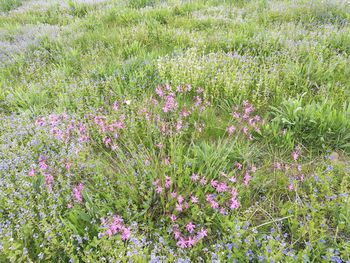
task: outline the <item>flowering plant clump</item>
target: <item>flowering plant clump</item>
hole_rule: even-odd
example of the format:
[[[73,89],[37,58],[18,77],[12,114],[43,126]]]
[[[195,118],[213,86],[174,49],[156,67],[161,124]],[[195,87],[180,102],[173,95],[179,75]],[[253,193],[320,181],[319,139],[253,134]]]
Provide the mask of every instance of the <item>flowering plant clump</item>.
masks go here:
[[[122,218],[116,215],[108,219],[102,218],[101,223],[102,221],[102,227],[105,229],[105,233],[104,234],[110,237],[118,233],[122,234],[121,235],[121,239],[124,241],[128,240],[130,238],[131,234],[130,228],[125,226]]]
[[[164,180],[156,179],[153,184],[156,192],[160,199],[167,203],[166,206],[169,210],[164,212],[168,217],[163,220],[168,223],[172,234],[177,246],[184,248],[190,248],[208,236],[208,230],[204,227],[207,224],[206,219],[200,219],[201,223],[194,224],[190,218],[200,210],[206,217],[210,216],[212,220],[220,220],[221,217],[227,216],[240,207],[239,196],[236,187],[247,186],[251,178],[250,174],[256,172],[255,165],[242,171],[242,164],[237,163],[234,167],[233,175],[229,176],[223,172],[219,174],[218,179],[213,179],[209,180],[206,176],[192,173],[188,187],[181,187],[176,181],[176,177],[174,183],[169,176],[165,176]],[[215,225],[211,225],[210,232],[214,235],[220,229],[215,229]]]
[[[290,191],[294,190],[297,183],[298,182],[304,182],[305,178],[305,174],[302,171],[302,165],[297,162],[300,158],[301,153],[301,149],[298,145],[293,152],[292,151],[291,156],[293,161],[291,164],[285,163],[275,162],[273,166],[275,170],[283,172],[288,178],[289,179],[289,183],[288,188]]]
[[[254,115],[254,107],[247,101],[243,101],[242,105],[241,107],[235,106],[233,108],[232,112],[232,116],[235,122],[235,125],[229,125],[227,128],[227,133],[231,136],[235,133],[240,134],[244,136],[250,140],[253,140],[252,134],[253,132],[258,133],[260,133],[260,126],[264,124],[264,122],[260,116],[258,115]]]
[[[195,118],[206,110],[206,108],[211,105],[204,97],[203,89],[201,88],[194,89],[191,85],[173,87],[169,85],[159,86],[155,89],[155,94],[150,97],[148,101],[149,105],[146,107],[142,107],[139,113],[144,117],[147,123],[153,123],[162,136],[168,136],[180,134],[186,131],[191,131],[194,127],[197,131],[201,132],[203,128],[203,123],[200,123],[199,120],[192,120]]]

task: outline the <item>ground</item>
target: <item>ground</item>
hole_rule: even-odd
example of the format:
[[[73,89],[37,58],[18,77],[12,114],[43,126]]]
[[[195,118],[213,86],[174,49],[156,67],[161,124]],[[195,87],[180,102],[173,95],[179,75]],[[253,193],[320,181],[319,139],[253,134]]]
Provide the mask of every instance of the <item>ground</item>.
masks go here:
[[[0,0],[0,262],[350,262],[350,25],[350,3],[344,0],[306,1],[249,0],[210,1],[150,0],[76,0],[72,1]]]

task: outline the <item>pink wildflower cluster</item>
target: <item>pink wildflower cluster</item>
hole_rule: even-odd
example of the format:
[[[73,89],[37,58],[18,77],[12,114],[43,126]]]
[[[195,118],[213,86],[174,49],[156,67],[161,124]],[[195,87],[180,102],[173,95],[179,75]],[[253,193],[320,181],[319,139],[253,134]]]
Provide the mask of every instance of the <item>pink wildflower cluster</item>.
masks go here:
[[[298,146],[292,151],[291,156],[293,160],[293,162],[289,164],[287,163],[275,162],[273,166],[274,169],[278,171],[284,172],[286,176],[288,176],[290,182],[288,186],[289,191],[290,191],[294,190],[295,186],[295,185],[298,181],[303,182],[305,179],[305,175],[302,171],[302,165],[297,162],[301,154],[301,150],[300,146]]]
[[[48,162],[48,157],[44,155],[41,155],[38,160],[38,164],[34,166],[37,168],[32,167],[29,169],[28,176],[33,177],[38,173],[39,173],[43,174],[45,179],[45,183],[49,191],[52,191],[52,189],[54,182],[54,178],[53,174],[55,170],[53,166],[49,167]],[[73,193],[74,197],[77,202],[81,202],[82,200],[81,192],[85,186],[81,183],[73,189]],[[62,163],[67,170],[71,169],[72,164],[69,162],[62,161]]]
[[[259,115],[254,115],[254,108],[249,102],[245,101],[243,101],[243,103],[241,107],[237,106],[233,107],[232,115],[235,121],[235,125],[229,125],[227,128],[227,132],[231,137],[234,133],[241,134],[242,134],[250,140],[252,140],[252,132],[260,132],[260,127],[263,123],[263,121]]]
[[[257,171],[255,166],[251,166],[244,168],[242,164],[238,163],[234,166],[233,175],[230,176],[225,173],[220,173],[221,176],[217,179],[208,180],[205,176],[201,176],[194,172],[190,177],[192,184],[189,185],[194,192],[202,192],[205,194],[199,196],[188,190],[184,189],[183,193],[179,193],[176,182],[166,175],[164,179],[156,179],[153,184],[156,192],[160,197],[169,202],[167,215],[168,213],[173,232],[175,241],[180,248],[193,247],[198,241],[207,236],[207,232],[205,228],[196,226],[192,221],[184,223],[187,214],[192,214],[191,211],[192,208],[213,212],[225,217],[231,211],[239,208],[240,204],[238,197],[237,187],[239,186],[237,177],[244,176],[240,180],[241,184],[247,186],[252,176],[250,175]]]
[[[35,176],[36,171],[35,168],[32,167],[32,169],[31,167],[28,173],[28,176],[32,177]]]
[[[49,116],[36,119],[35,124],[40,127],[48,127],[51,135],[56,139],[62,141],[66,144],[76,136],[80,142],[85,142],[89,141],[89,136],[86,127],[83,123],[76,120],[70,117],[65,113],[59,115],[55,114],[50,114]]]
[[[176,245],[181,248],[189,248],[195,246],[200,240],[208,236],[207,229],[203,227],[199,228],[194,224],[190,221],[185,225],[186,233],[181,232],[181,230],[176,226],[173,227],[173,235],[176,242]],[[196,230],[197,227],[197,232]]]
[[[47,186],[49,191],[52,191],[53,184],[54,182],[54,178],[49,170],[49,167],[47,163],[47,157],[43,155],[41,156],[40,156],[38,161],[38,165],[40,172],[44,175],[45,179],[46,186]],[[30,176],[34,176],[36,172],[35,168],[31,168],[28,175]]]
[[[126,227],[121,217],[117,215],[115,215],[107,219],[103,218],[101,220],[102,226],[105,230],[105,232],[104,234],[110,237],[116,234],[121,234],[121,239],[124,241],[128,240],[131,236],[131,232],[130,227]]]
[[[82,203],[83,201],[83,197],[81,192],[84,190],[84,185],[83,183],[79,183],[78,185],[73,188],[73,200],[78,203]],[[73,205],[72,203],[68,203],[67,207],[72,209]]]
[[[174,88],[169,85],[156,87],[154,96],[149,99],[149,105],[141,109],[139,113],[145,118],[147,122],[153,122],[163,135],[169,135],[179,133],[190,126],[189,117],[196,112],[202,112],[210,105],[204,98],[203,89],[199,88],[193,92],[192,85],[180,86]],[[195,123],[194,126],[197,131],[201,132],[203,129],[203,123]]]
[[[94,115],[91,117],[93,123],[102,137],[102,141],[105,146],[114,150],[117,146],[115,140],[119,138],[119,134],[121,130],[125,129],[125,122],[124,124],[125,117],[124,115],[120,115],[118,119],[113,118],[111,119],[107,118],[107,116],[99,115]],[[114,110],[116,107],[114,103],[113,108]],[[119,105],[118,108],[119,110]]]
[[[83,183],[79,183],[76,187],[73,188],[73,196],[75,201],[79,203],[80,203],[83,201],[82,192],[83,188],[84,190],[84,185]]]

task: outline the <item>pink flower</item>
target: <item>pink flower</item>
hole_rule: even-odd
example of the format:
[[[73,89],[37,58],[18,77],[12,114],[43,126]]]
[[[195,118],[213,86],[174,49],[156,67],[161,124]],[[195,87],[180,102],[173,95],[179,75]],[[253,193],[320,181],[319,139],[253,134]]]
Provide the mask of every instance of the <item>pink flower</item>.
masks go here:
[[[111,236],[119,232],[121,232],[122,237],[121,237],[123,241],[124,241],[130,238],[131,234],[130,228],[125,227],[124,223],[123,225],[123,220],[120,216],[116,215],[114,216],[113,216],[111,221],[109,222],[108,223],[106,219],[101,219],[101,222],[104,228],[105,226],[106,230],[105,234],[109,236]]]
[[[240,118],[240,114],[235,111],[232,113],[232,116],[237,119],[239,119]]]
[[[181,131],[182,127],[182,121],[180,120],[181,121],[177,121],[176,124],[176,130],[177,132]]]
[[[46,161],[47,160],[43,159],[39,161],[39,168],[42,170],[46,170],[48,167],[47,163],[46,165]]]
[[[67,206],[68,209],[71,209],[73,207],[72,203],[68,203]]]
[[[176,211],[181,212],[182,212],[183,208],[182,209],[182,205],[177,203],[176,206]]]
[[[167,91],[171,91],[172,89],[172,88],[168,83],[167,85],[166,83],[165,88]]]
[[[195,225],[191,222],[189,222],[186,226],[187,231],[190,233],[192,233],[195,228]]]
[[[184,200],[184,199],[180,194],[177,198],[178,203],[181,204]]]
[[[246,185],[246,187],[249,183],[251,179],[251,177],[248,172],[245,172],[244,179],[244,185]]]
[[[247,101],[243,101],[243,106],[245,107],[244,112],[247,114],[249,114],[254,111],[254,109],[252,105],[248,102]]]
[[[125,127],[125,123],[124,125],[123,121],[116,121],[114,122],[111,124],[113,128],[114,127],[118,129],[124,129]]]
[[[244,127],[243,130],[242,130],[245,135],[249,134],[248,133],[248,128],[246,127]]]
[[[174,237],[176,240],[180,238],[181,236],[181,234],[179,230],[175,229],[174,232]]]
[[[300,173],[302,169],[302,167],[303,166],[299,165],[298,164],[297,169]]]
[[[194,246],[197,242],[196,238],[194,238],[191,236],[189,236],[187,241],[188,247],[190,247]]]
[[[124,241],[128,240],[130,238],[131,234],[130,228],[128,228],[124,227],[122,233],[122,237],[120,238]]]
[[[299,156],[299,152],[297,151],[293,151],[292,153],[292,157],[295,162],[297,160]]]
[[[119,110],[119,104],[116,100],[113,104],[112,108],[114,108],[112,109],[116,111]]]
[[[158,179],[154,181],[153,184],[154,186],[158,186],[160,182],[160,180]]]
[[[180,116],[184,117],[188,117],[190,114],[189,110],[188,112],[185,108],[183,108],[180,113]]]
[[[106,235],[111,236],[113,235],[112,231],[109,229],[106,230]]]
[[[65,166],[66,170],[68,170],[68,172],[71,168],[72,164],[68,162],[64,164],[66,165]]]
[[[50,174],[46,174],[44,175],[45,177],[45,182],[50,192],[52,189],[52,185],[54,181],[54,177]]]
[[[292,155],[293,160],[296,161],[298,158],[300,154],[300,146],[297,146],[294,151],[293,151],[291,155]]]
[[[172,181],[171,183],[171,178],[168,176],[166,176],[165,181],[165,187],[166,189],[170,188]]]
[[[195,106],[198,107],[202,104],[202,98],[198,96],[195,96]]]
[[[172,198],[176,198],[177,194],[176,192],[172,192],[171,195]]]
[[[235,198],[231,198],[230,203],[230,209],[233,210],[239,208],[240,204],[238,200]]]
[[[203,93],[204,89],[200,87],[199,88],[198,87],[196,91],[198,94]]]
[[[197,174],[193,173],[191,177],[191,180],[194,182],[198,180],[199,178],[199,176]]]
[[[165,100],[165,103],[163,107],[163,111],[166,113],[175,109],[176,109],[177,105],[176,101],[175,100],[174,96],[168,95]]]
[[[172,214],[170,217],[170,218],[173,222],[176,221],[177,218],[176,215]]]
[[[107,137],[104,137],[103,139],[103,143],[104,143],[107,148],[111,143],[112,142],[111,138]]]
[[[223,183],[219,183],[216,188],[217,192],[221,193],[219,192],[225,192],[227,190],[227,186],[226,183],[222,182]]]
[[[194,196],[190,196],[192,197],[190,199],[193,204],[198,203],[198,198]]]
[[[123,223],[123,219],[118,215],[114,215],[113,218],[113,222],[114,224],[118,224],[118,225]]]
[[[213,209],[218,209],[219,207],[219,205],[216,201],[212,200],[211,199],[210,204]]]
[[[181,248],[186,248],[187,246],[187,242],[182,236],[178,242],[177,241],[177,246]]]
[[[218,184],[217,180],[212,179],[211,182],[211,186],[215,188],[215,186],[216,188]]]
[[[43,126],[47,123],[46,122],[44,118],[39,118],[35,121],[35,125],[38,126]]]
[[[205,185],[207,182],[205,178],[206,177],[202,177],[200,181],[201,186],[202,185]]]
[[[230,137],[235,131],[237,129],[232,125],[231,125],[227,127],[227,131]]]
[[[199,238],[203,238],[207,236],[207,230],[206,229],[202,227],[198,233]]]
[[[109,228],[112,233],[113,234],[117,234],[115,233],[119,232],[122,227],[122,224],[118,222],[112,222],[109,227]]]
[[[294,188],[293,184],[291,182],[288,187],[289,191],[292,191]]]
[[[277,170],[282,170],[282,166],[281,163],[277,162],[274,164],[274,168]]]
[[[35,175],[35,169],[33,168],[31,168],[28,173],[28,177],[29,176],[31,177]]]
[[[207,194],[206,197],[206,201],[210,202],[214,199],[213,198],[211,194]]]
[[[170,165],[170,162],[169,157],[167,157],[163,159],[164,164],[166,165]]]
[[[157,186],[156,191],[158,194],[162,193],[163,189],[161,186]]]
[[[242,164],[238,163],[236,163],[235,166],[238,170],[241,170],[242,168]]]
[[[76,201],[80,203],[83,201],[83,200],[81,192],[84,188],[84,185],[81,183],[79,183],[73,190],[73,194]]]
[[[222,207],[221,209],[220,207],[220,212],[222,215],[226,215],[227,214],[226,210]]]
[[[236,189],[233,187],[232,186],[231,193],[232,198],[236,198],[238,194]]]
[[[230,182],[235,183],[237,180],[233,175],[229,180]]]
[[[50,174],[45,174],[45,180],[47,185],[51,185],[53,183],[54,179],[52,175]]]

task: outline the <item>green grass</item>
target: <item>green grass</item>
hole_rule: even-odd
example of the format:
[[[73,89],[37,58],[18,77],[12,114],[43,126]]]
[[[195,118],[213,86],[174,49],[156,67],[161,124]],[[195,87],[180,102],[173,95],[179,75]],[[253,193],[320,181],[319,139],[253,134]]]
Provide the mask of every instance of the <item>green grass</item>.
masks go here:
[[[14,9],[22,4],[23,0],[1,0],[0,3],[0,11],[5,12],[7,12],[13,9]]]

